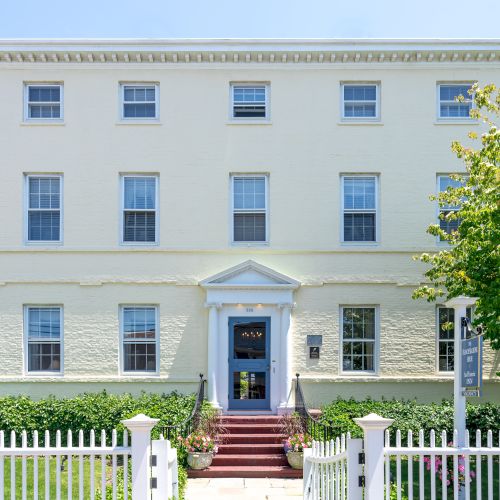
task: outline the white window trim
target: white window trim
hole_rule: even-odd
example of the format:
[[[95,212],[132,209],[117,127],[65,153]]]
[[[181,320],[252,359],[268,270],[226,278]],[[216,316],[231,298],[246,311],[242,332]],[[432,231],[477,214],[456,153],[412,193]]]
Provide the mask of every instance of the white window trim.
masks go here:
[[[129,377],[154,377],[159,376],[160,372],[160,327],[159,304],[121,304],[119,307],[119,364],[119,375]],[[145,308],[155,308],[156,335],[155,337],[156,353],[155,359],[156,363],[155,371],[124,371],[124,309],[127,308],[134,308],[138,309]]]
[[[24,245],[45,246],[50,245],[59,246],[63,244],[64,238],[64,179],[62,174],[58,173],[51,174],[47,173],[42,174],[30,173],[24,175],[25,188],[24,199]],[[28,214],[30,209],[29,206],[29,178],[42,178],[45,177],[58,177],[60,180],[60,240],[29,240],[29,219]]]
[[[270,82],[230,82],[229,109],[229,123],[250,123],[257,124],[261,123],[266,124],[270,123],[271,118],[270,107]],[[265,117],[258,117],[254,118],[246,117],[234,117],[234,87],[254,88],[257,87],[265,87]]]
[[[61,82],[33,82],[24,82],[23,109],[23,121],[31,123],[64,123],[64,84]],[[31,86],[36,87],[41,87],[48,86],[52,87],[57,86],[60,88],[60,118],[29,118],[29,108],[28,103],[29,93],[29,89]]]
[[[119,89],[119,122],[134,123],[140,124],[143,123],[158,122],[160,119],[160,93],[159,84],[155,82],[120,82]],[[143,87],[155,87],[155,117],[146,117],[142,118],[138,117],[131,117],[129,118],[124,116],[124,106],[125,102],[124,97],[124,93],[125,87],[136,87],[134,86]]]
[[[349,304],[341,304],[339,310],[339,375],[358,376],[379,376],[380,343],[380,306],[371,304],[357,304],[353,305]],[[375,310],[375,328],[374,351],[374,368],[372,371],[368,370],[343,370],[343,312],[344,308],[371,308]]]
[[[380,196],[379,179],[379,174],[367,173],[368,174],[358,173],[342,173],[340,176],[340,213],[340,241],[342,246],[375,246],[380,244],[380,213],[379,200]],[[344,178],[348,177],[367,177],[375,179],[375,241],[344,241]]]
[[[440,342],[442,342],[439,337],[439,310],[445,308],[443,309],[447,309],[445,305],[437,305],[435,311],[435,322],[436,344],[436,349],[435,364],[436,374],[439,374],[441,376],[447,376],[454,377],[454,370],[448,371],[450,370],[443,371],[439,369],[439,350]],[[452,342],[455,340],[449,340]]]
[[[440,89],[441,85],[454,85],[458,86],[463,85],[471,86],[476,82],[470,81],[439,81],[436,85],[436,112],[437,122],[445,122],[457,123],[464,122],[468,123],[472,122],[473,123],[478,121],[471,117],[442,117],[440,113],[441,111],[440,106],[441,102],[440,97]],[[475,109],[475,104],[474,100],[470,97],[464,96],[472,104],[471,109]],[[455,101],[443,101],[446,102],[457,102]]]
[[[64,308],[62,304],[25,304],[23,307],[23,348],[24,352],[23,359],[23,375],[29,377],[64,377]],[[28,311],[31,308],[59,308],[60,312],[60,333],[61,331],[60,340],[60,371],[28,371],[29,366],[28,353],[29,318]]]
[[[268,246],[270,241],[269,222],[269,174],[257,173],[253,174],[247,173],[243,174],[233,173],[230,176],[230,212],[229,217],[230,225],[230,245],[239,247],[242,246],[248,247],[258,246]],[[265,222],[266,226],[265,237],[266,237],[265,241],[234,241],[234,215],[235,211],[234,204],[234,178],[243,178],[248,177],[257,177],[264,178],[265,182],[265,201],[266,205],[265,212]],[[263,213],[256,210],[251,213]]]
[[[158,246],[160,241],[159,234],[159,213],[160,215],[159,206],[159,174],[137,173],[120,173],[120,218],[119,229],[120,233],[119,235],[120,245],[127,246]],[[128,177],[151,177],[155,178],[155,241],[153,242],[132,242],[124,241],[124,214],[126,210],[125,207],[125,189],[124,180]],[[154,211],[149,209],[141,209],[135,210],[132,211],[140,211],[149,212]]]
[[[381,122],[381,93],[380,89],[381,87],[380,82],[374,81],[358,81],[354,82],[346,81],[341,83],[340,100],[340,110],[341,122],[353,122],[360,123],[367,122],[365,123]],[[376,94],[375,107],[376,113],[375,117],[345,117],[344,86],[366,86],[371,85],[375,86],[376,90]],[[371,101],[352,101],[355,102],[373,102]]]
[[[464,172],[460,173],[461,172],[453,172],[451,173],[438,173],[436,176],[436,197],[440,192],[440,179],[443,177],[449,177],[452,175],[460,175],[464,176],[465,174]],[[440,206],[438,200],[436,200],[436,223],[440,226],[440,213],[443,211]],[[436,236],[436,241],[438,245],[443,246],[449,247],[450,243],[445,240],[441,240],[439,236]],[[447,211],[457,211],[460,209],[447,209]]]

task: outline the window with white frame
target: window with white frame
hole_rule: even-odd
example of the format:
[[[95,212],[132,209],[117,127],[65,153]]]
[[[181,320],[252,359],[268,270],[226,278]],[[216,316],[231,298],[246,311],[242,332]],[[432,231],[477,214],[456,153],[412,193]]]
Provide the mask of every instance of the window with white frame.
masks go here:
[[[343,217],[342,221],[343,227],[342,233],[343,242],[376,242],[377,238],[377,176],[351,176],[347,175],[342,177],[342,201]]]
[[[62,368],[62,350],[61,346],[62,340],[62,308],[53,306],[27,306],[25,309],[25,330],[27,349],[26,355],[27,359],[27,372],[61,372]]]
[[[231,88],[232,96],[232,100],[231,115],[232,119],[258,119],[263,120],[267,119],[269,115],[268,106],[268,86],[264,84],[250,84],[246,85],[238,84],[232,84]]]
[[[233,206],[233,242],[267,242],[267,176],[249,176],[232,176]]]
[[[159,86],[155,84],[121,84],[122,100],[122,119],[127,120],[127,119],[138,120],[156,119],[159,117],[158,102]]]
[[[376,341],[377,321],[375,307],[345,306],[341,308],[342,355],[342,371],[375,371]]]
[[[26,176],[27,188],[27,242],[62,242],[62,177],[57,175],[29,175]]]
[[[439,206],[439,224],[441,229],[448,234],[457,231],[461,220],[457,218],[450,219],[449,215],[459,210],[461,206],[444,205],[446,206]],[[463,186],[463,182],[453,179],[448,175],[438,175],[438,192],[445,192],[449,188],[455,188]]]
[[[342,83],[342,119],[347,120],[377,120],[379,117],[379,85],[375,83]]]
[[[437,327],[438,371],[442,372],[453,371],[454,369],[454,309],[445,307],[437,307]],[[467,307],[466,312],[466,316],[471,320],[472,309]]]
[[[25,120],[56,121],[62,120],[63,116],[63,85],[59,84],[39,84],[31,83],[25,85]]]
[[[158,328],[157,325],[157,308],[154,306],[123,306],[122,311],[123,370],[125,372],[157,372],[157,367]]]
[[[443,120],[470,119],[470,112],[473,106],[473,101],[472,97],[468,92],[473,84],[470,83],[443,83],[438,85],[438,117]],[[458,101],[457,96],[463,96],[463,101]]]
[[[158,187],[158,176],[132,175],[124,175],[122,178],[123,204],[122,227],[122,243],[148,243],[152,244],[157,243],[158,239],[157,193]]]

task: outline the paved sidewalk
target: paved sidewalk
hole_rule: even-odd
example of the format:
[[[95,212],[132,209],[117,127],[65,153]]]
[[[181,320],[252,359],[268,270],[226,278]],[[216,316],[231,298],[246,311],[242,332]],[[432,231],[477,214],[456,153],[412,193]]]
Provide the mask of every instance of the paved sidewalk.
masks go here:
[[[297,500],[302,497],[302,479],[281,479],[251,478],[247,479],[241,478],[216,478],[212,479],[200,478],[188,479],[186,494],[186,500],[209,500],[222,498],[225,499],[234,499],[285,500]]]

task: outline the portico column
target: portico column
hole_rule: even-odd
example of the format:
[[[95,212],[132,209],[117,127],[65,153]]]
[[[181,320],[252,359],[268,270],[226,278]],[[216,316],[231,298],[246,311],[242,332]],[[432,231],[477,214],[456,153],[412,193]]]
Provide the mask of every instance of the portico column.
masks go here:
[[[281,374],[280,389],[280,402],[279,407],[282,409],[281,412],[286,412],[288,399],[289,397],[292,385],[292,365],[291,361],[292,351],[292,342],[290,330],[292,304],[286,303],[288,304],[280,304],[281,315],[280,350],[280,362],[279,373]]]
[[[208,340],[207,352],[208,354],[208,371],[207,375],[208,387],[208,399],[212,406],[216,408],[221,408],[218,401],[217,390],[217,368],[219,363],[218,356],[218,331],[219,327],[218,314],[221,304],[215,303],[205,304],[209,309]]]

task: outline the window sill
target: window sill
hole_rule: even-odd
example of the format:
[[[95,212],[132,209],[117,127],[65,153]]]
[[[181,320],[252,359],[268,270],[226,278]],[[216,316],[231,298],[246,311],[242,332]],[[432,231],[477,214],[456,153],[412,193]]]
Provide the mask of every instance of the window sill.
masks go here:
[[[230,120],[226,122],[226,125],[272,125],[272,121],[268,120],[252,120],[254,121],[248,120],[243,120],[239,121],[235,120]]]
[[[341,242],[341,246],[344,247],[375,247],[380,246],[380,242],[361,242],[354,241],[352,242]]]
[[[64,373],[62,372],[42,371],[38,372],[27,372],[23,375],[27,378],[38,378],[43,377],[56,378],[60,378],[64,377]]]
[[[383,122],[379,121],[350,121],[347,120],[343,121],[337,122],[337,125],[342,126],[383,126],[384,124]]]
[[[139,372],[122,372],[120,373],[120,377],[141,378],[146,378],[144,377],[152,378],[156,378],[160,377],[160,373],[158,372],[142,372],[137,371]]]
[[[63,241],[26,241],[24,246],[31,247],[46,247],[50,248],[57,247],[63,247],[64,245]]]
[[[127,248],[134,247],[142,248],[147,247],[157,247],[159,246],[159,242],[122,242],[124,241],[120,242],[120,246],[127,247]]]
[[[447,120],[441,119],[443,120],[438,120],[434,122],[434,125],[479,125],[479,121],[475,120]]]
[[[354,377],[373,378],[378,378],[379,376],[377,372],[371,371],[341,371],[339,375],[341,377]]]
[[[24,122],[20,122],[20,126],[64,126],[67,124],[63,121],[49,121],[45,122],[41,121],[22,121]]]
[[[146,120],[142,121],[138,120],[132,120],[128,121],[122,120],[124,121],[119,121],[114,124],[118,126],[137,125],[162,126],[161,125],[163,124],[158,120]]]
[[[270,246],[270,242],[231,242],[231,246],[234,247],[238,248],[245,247],[243,248],[250,247],[266,247]]]

